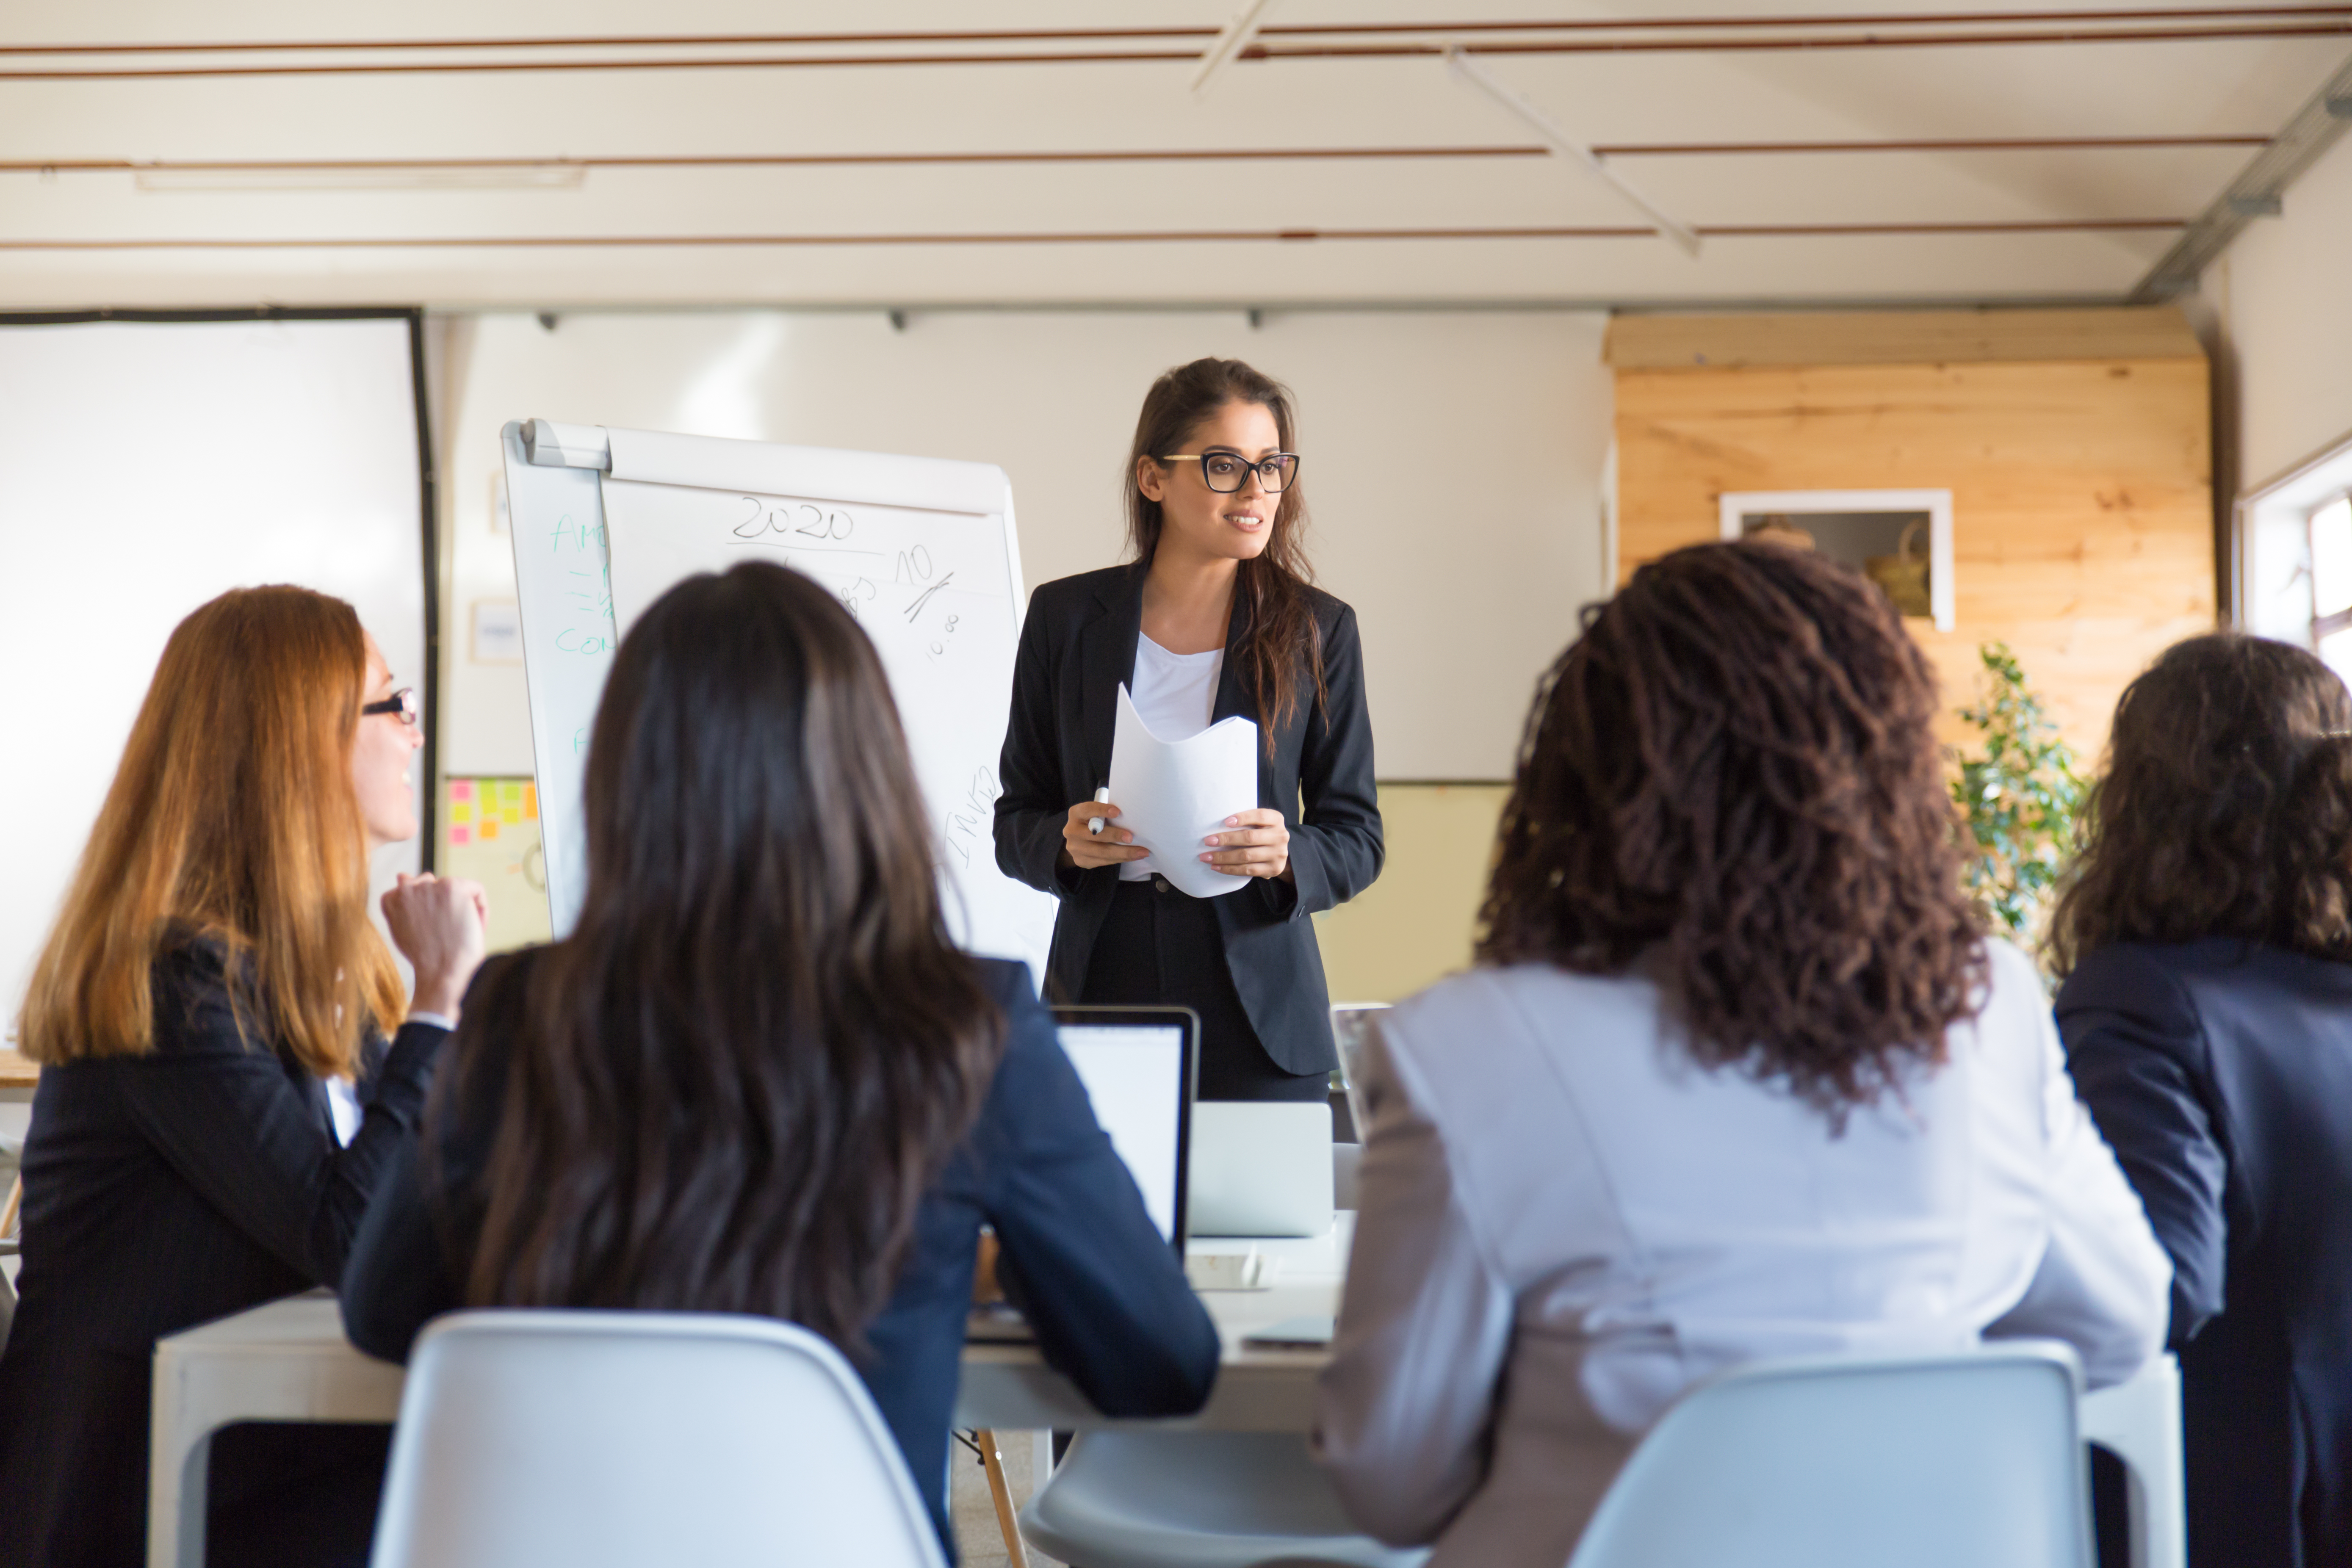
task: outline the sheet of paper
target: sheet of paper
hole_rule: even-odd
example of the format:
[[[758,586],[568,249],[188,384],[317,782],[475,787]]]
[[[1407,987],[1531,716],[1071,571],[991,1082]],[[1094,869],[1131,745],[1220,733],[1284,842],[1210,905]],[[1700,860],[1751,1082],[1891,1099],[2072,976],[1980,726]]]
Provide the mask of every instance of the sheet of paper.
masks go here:
[[[1120,685],[1108,788],[1122,814],[1112,820],[1154,853],[1139,863],[1195,899],[1216,897],[1244,886],[1248,879],[1217,871],[1197,858],[1206,851],[1205,837],[1222,829],[1227,816],[1257,807],[1257,726],[1249,720],[1232,716],[1185,740],[1171,742],[1156,737],[1137,711],[1125,684]]]

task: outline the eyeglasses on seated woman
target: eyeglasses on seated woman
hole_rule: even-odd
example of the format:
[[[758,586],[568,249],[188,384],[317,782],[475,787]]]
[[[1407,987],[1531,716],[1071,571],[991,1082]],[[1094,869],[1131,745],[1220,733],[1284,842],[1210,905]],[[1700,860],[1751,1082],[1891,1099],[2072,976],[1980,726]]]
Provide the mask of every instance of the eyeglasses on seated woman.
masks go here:
[[[349,604],[295,586],[234,590],[196,609],[172,633],[29,988],[21,1020],[23,1050],[43,1065],[25,1158],[20,1305],[0,1366],[0,1551],[13,1563],[129,1568],[144,1562],[151,1359],[157,1338],[339,1279],[373,1187],[422,1115],[427,1077],[483,949],[483,893],[470,882],[405,877],[383,900],[388,927],[416,973],[413,1003],[367,911],[370,852],[416,835],[414,709]],[[210,1451],[208,1555],[215,1563],[291,1568],[364,1555],[385,1453],[383,1429],[247,1425],[221,1433]]]
[[[402,1358],[429,1316],[467,1304],[771,1313],[814,1329],[849,1353],[888,1423],[944,1542],[950,1418],[982,1225],[989,1225],[1045,1355],[1109,1415],[1187,1413],[1205,1400],[1219,1356],[1216,1334],[1103,1131],[1021,963],[971,958],[950,944],[921,797],[877,655],[840,603],[811,580],[764,562],[686,580],[653,605],[622,639],[592,731],[585,786],[588,886],[576,928],[565,940],[486,964],[436,1092],[417,1158],[386,1184],[343,1284],[344,1321],[362,1350]]]

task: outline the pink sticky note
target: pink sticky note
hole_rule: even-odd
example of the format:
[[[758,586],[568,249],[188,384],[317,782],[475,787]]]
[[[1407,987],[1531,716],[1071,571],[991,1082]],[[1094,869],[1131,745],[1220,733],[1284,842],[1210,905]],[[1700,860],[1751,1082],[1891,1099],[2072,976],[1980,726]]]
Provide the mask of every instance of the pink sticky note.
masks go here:
[[[449,841],[454,846],[462,847],[470,845],[472,838],[472,830],[469,826],[453,826],[449,831]]]
[[[472,800],[475,795],[475,788],[473,781],[467,779],[454,779],[449,782],[450,797],[453,801]]]

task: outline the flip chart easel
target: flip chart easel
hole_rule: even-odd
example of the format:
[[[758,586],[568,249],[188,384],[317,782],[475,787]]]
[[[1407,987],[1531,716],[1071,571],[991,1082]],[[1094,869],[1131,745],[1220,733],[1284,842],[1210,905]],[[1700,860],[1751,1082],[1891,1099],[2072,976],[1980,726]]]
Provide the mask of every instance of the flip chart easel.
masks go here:
[[[929,826],[951,931],[970,951],[1024,960],[1042,977],[1055,900],[1003,876],[995,864],[992,820],[1024,595],[1009,479],[993,465],[528,421],[509,423],[502,432],[528,692],[536,755],[551,928],[560,937],[573,926],[586,886],[581,795],[591,726],[613,653],[634,618],[681,577],[752,559],[774,560],[826,585],[858,619],[882,657],[929,807]]]

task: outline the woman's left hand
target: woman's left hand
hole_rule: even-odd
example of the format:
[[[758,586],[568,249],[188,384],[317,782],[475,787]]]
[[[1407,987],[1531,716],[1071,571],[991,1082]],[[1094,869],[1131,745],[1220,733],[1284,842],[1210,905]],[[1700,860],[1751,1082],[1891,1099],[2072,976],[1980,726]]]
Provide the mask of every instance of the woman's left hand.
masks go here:
[[[1280,811],[1261,807],[1227,817],[1225,829],[1204,839],[1211,851],[1199,856],[1203,862],[1230,875],[1290,879],[1287,848],[1290,836]]]

